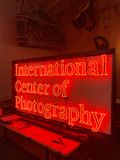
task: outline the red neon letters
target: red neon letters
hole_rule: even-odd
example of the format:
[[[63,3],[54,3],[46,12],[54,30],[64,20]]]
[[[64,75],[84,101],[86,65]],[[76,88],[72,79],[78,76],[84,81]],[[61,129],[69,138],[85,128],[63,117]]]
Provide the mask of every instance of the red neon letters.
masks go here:
[[[54,77],[52,76],[106,76],[108,75],[107,70],[107,56],[105,55],[101,55],[99,61],[98,60],[94,61],[92,60],[88,62],[84,61],[76,62],[72,63],[68,63],[63,60],[61,60],[58,62],[54,62],[54,64],[50,64],[46,65],[45,64],[41,65],[27,65],[19,66],[17,63],[15,66],[15,76],[36,76],[43,76],[45,77],[50,76]]]
[[[60,98],[64,98],[64,102],[65,102],[65,98],[69,100],[69,96],[74,89],[74,94],[79,94],[78,90],[73,88],[78,86],[74,82],[74,80],[79,79],[75,82],[84,82],[87,78],[91,77],[96,80],[102,77],[106,79],[110,74],[109,70],[109,66],[108,62],[107,55],[101,55],[97,57],[99,58],[93,60],[93,57],[88,59],[82,58],[72,60],[74,61],[65,60],[61,60],[55,61],[55,60],[51,63],[43,61],[40,63],[33,63],[15,64],[15,75],[16,79],[15,84],[15,89],[16,93],[15,100],[15,107],[20,110],[25,112],[39,115],[44,117],[47,119],[53,119],[62,120],[72,126],[76,125],[84,127],[89,129],[94,132],[98,132],[101,128],[106,118],[106,113],[102,112],[98,112],[97,109],[91,109],[90,102],[88,106],[81,101],[77,100],[78,104],[71,102],[74,100],[71,98],[69,103],[70,106],[60,102]],[[45,101],[45,95],[47,99],[50,95],[51,99]],[[56,99],[55,104],[53,100],[53,99]],[[88,91],[86,88],[86,93]],[[81,94],[83,91],[81,89]],[[92,106],[95,108],[96,106]],[[58,104],[57,102],[58,97]],[[81,80],[83,81],[78,81]],[[87,94],[88,97],[88,92]]]
[[[66,121],[69,125],[74,126],[74,123],[78,121],[79,125],[82,124],[86,125],[84,126],[89,126],[90,129],[95,132],[99,131],[99,130],[104,119],[106,115],[105,113],[100,113],[92,111],[85,110],[84,105],[85,104],[79,104],[79,109],[75,108],[68,107],[56,105],[50,104],[52,103],[47,103],[45,104],[41,102],[32,101],[28,100],[29,101],[24,100],[23,96],[16,96],[16,108],[29,112],[36,113],[43,116],[47,119],[50,119],[55,117],[62,120]]]
[[[49,84],[37,83],[35,80],[33,83],[27,82],[26,83],[21,81],[22,80],[17,80],[15,84],[15,91],[16,89],[17,93],[21,93],[25,94],[24,93],[43,95],[50,95],[50,92],[52,92],[53,96],[57,97],[59,96],[63,97],[67,97],[67,92],[66,94],[67,87],[69,83],[69,80],[64,80],[62,84],[52,84],[54,85]]]

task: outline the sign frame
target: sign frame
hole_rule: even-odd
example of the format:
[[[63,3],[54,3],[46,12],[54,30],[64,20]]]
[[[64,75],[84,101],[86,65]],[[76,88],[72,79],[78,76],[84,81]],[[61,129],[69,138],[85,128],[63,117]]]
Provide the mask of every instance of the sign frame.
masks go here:
[[[16,63],[20,63],[35,62],[41,61],[56,60],[74,58],[80,57],[79,58],[85,57],[94,56],[100,55],[105,53],[106,54],[112,54],[112,86],[111,105],[111,135],[114,135],[115,129],[115,103],[116,91],[115,82],[116,78],[115,67],[115,49],[113,48],[105,50],[92,51],[79,53],[74,53],[62,55],[52,56],[43,57],[24,59],[12,61],[12,108],[13,112],[14,112],[21,115],[33,120],[39,124],[39,121],[43,121],[45,124],[50,123],[53,125],[57,125],[58,126],[66,129],[72,131],[83,133],[85,133],[97,135],[101,134],[106,135],[105,133],[101,133],[97,132],[98,133],[91,133],[93,132],[85,128],[82,128],[75,126],[72,127],[67,124],[63,122],[61,122],[51,119],[46,119],[43,117],[35,115],[35,116],[31,114],[28,115],[28,114],[21,112],[17,110],[16,111],[15,104],[15,90],[13,86],[14,86],[16,79],[14,75],[15,75],[15,71],[14,66]],[[50,128],[49,125],[48,128]],[[41,126],[41,123],[40,124]]]

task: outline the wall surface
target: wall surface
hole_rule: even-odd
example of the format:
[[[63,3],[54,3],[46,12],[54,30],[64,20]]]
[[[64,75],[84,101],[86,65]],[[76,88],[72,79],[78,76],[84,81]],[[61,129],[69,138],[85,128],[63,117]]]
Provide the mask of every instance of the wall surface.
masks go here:
[[[111,48],[116,48],[116,82],[117,96],[119,99],[120,95],[120,50],[120,1],[118,0],[94,0],[94,6],[93,15],[95,19],[96,24],[94,28],[91,32],[87,31],[83,28],[77,29],[73,26],[73,20],[70,11],[68,12],[63,13],[61,16],[61,23],[64,28],[65,35],[66,39],[65,38],[66,44],[66,51],[67,53],[71,52],[72,53],[77,52],[81,52],[93,50],[96,50],[96,47],[94,43],[94,38],[97,36],[102,36],[106,38],[108,40],[110,49]]]
[[[16,41],[16,31],[15,20],[14,18],[19,9],[19,6],[13,1],[3,0],[5,1],[0,1],[0,76],[1,74],[0,83],[0,99],[3,98],[10,97],[11,95],[11,86],[12,68],[12,60],[29,58],[36,57],[47,56],[51,55],[55,55],[60,54],[59,51],[53,51],[42,49],[39,48],[39,49],[32,48],[22,47],[17,46]]]

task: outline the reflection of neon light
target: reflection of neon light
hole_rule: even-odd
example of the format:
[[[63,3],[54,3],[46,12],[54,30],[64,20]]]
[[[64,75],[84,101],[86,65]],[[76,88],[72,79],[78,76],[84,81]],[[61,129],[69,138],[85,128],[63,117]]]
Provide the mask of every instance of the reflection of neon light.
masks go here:
[[[50,64],[42,64],[44,65],[38,64],[39,65],[32,64],[24,65],[24,64],[19,66],[17,63],[15,66],[15,76],[88,76],[107,76],[108,74],[108,72],[107,55],[101,55],[99,59],[89,60],[88,58],[88,61],[84,61],[80,59],[73,63],[68,63],[67,60],[54,61],[54,63]]]
[[[103,121],[106,115],[105,113],[91,111],[85,110],[84,104],[79,104],[79,109],[72,107],[73,108],[69,107],[68,108],[64,106],[54,105],[50,103],[47,103],[45,104],[41,102],[32,101],[28,100],[28,101],[23,98],[23,96],[16,96],[16,100],[15,104],[16,108],[20,109],[21,110],[26,111],[43,116],[47,119],[51,119],[51,118],[55,117],[58,119],[59,119],[63,120],[69,124],[69,125],[74,126],[76,122],[80,124],[78,125],[84,125],[84,127],[89,127],[93,132],[97,132],[100,130],[101,126],[104,122]]]

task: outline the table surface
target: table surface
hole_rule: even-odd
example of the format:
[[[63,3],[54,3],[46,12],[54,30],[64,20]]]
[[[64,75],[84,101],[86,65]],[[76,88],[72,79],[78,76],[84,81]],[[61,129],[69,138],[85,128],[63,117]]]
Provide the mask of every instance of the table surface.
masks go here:
[[[17,121],[21,117],[17,115],[8,115],[10,116],[5,116],[0,118],[0,119],[4,125],[4,122],[14,120],[14,123],[10,125],[6,124],[3,126],[6,127],[6,128],[18,133],[19,134],[25,137],[30,139],[35,142],[40,144],[49,149],[54,151],[55,152],[59,153],[64,156],[68,156],[71,153],[81,145],[81,143],[75,140],[70,139],[66,138],[63,137],[59,134],[43,128],[37,126],[32,124],[26,125],[25,126],[23,121],[18,121],[18,124]],[[21,127],[22,125],[23,122],[23,127]]]

